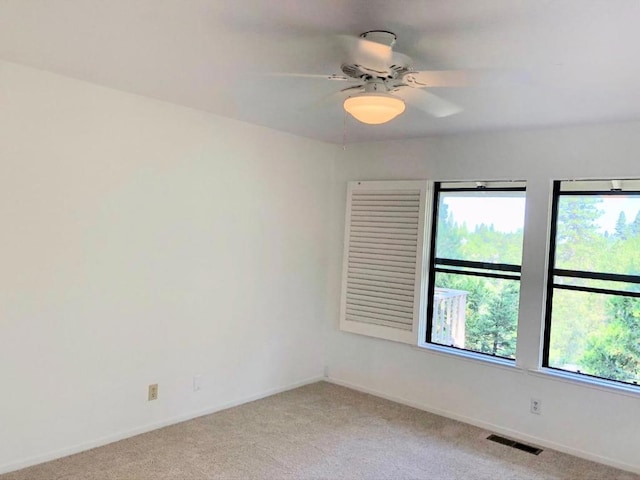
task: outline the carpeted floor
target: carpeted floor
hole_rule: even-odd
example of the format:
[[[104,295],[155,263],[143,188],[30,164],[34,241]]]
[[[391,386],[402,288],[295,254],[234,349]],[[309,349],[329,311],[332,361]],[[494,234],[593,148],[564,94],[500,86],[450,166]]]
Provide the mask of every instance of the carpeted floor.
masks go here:
[[[638,476],[546,449],[537,456],[485,440],[489,432],[438,416],[324,382],[320,382],[214,414],[162,429],[89,451],[20,471],[0,476],[0,480],[152,480],[170,479],[191,480],[220,479],[415,479],[448,480],[469,479],[480,480],[555,479],[640,480]]]

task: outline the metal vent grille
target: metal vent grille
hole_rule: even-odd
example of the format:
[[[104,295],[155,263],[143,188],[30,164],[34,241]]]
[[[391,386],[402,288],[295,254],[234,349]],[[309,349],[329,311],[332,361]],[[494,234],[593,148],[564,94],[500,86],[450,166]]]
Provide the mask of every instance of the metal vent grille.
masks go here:
[[[416,264],[420,219],[420,190],[370,190],[352,192],[348,244],[348,259],[345,312],[345,320],[379,325],[407,330],[411,330],[413,325],[416,275]]]
[[[497,443],[521,450],[535,455],[539,455],[543,451],[542,449],[525,444],[497,435],[492,434],[487,437],[487,439]]]

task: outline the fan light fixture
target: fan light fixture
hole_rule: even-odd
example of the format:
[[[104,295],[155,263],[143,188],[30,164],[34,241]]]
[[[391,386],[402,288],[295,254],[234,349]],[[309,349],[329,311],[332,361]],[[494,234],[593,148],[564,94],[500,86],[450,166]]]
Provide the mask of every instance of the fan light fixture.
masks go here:
[[[405,104],[403,100],[388,93],[376,92],[367,92],[349,97],[344,101],[344,109],[355,118],[361,122],[368,124],[382,124],[390,121],[405,111]]]

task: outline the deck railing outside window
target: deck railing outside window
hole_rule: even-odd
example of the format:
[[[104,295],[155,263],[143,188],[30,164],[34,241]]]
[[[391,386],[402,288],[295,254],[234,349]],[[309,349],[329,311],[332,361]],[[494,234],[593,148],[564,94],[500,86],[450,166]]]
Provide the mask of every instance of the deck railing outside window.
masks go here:
[[[465,340],[466,302],[468,291],[442,288],[435,288],[434,297],[433,329],[432,338],[433,342],[444,345],[448,345],[463,348],[465,347]]]

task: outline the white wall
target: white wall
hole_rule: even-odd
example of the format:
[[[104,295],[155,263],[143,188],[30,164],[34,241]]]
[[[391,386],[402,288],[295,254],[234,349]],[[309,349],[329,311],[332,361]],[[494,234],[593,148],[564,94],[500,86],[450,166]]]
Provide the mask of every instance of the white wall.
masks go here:
[[[321,376],[325,353],[330,379],[584,456],[640,472],[640,432],[636,429],[640,398],[605,392],[526,373],[536,365],[542,312],[548,198],[551,178],[586,176],[640,176],[640,124],[516,133],[472,135],[349,146],[345,153],[339,148],[6,63],[0,62],[0,467],[1,472],[58,456],[206,411],[241,402]],[[346,180],[409,179],[414,178],[449,180],[515,178],[528,180],[527,240],[524,248],[519,356],[520,370],[499,368],[446,355],[438,355],[403,345],[337,331]],[[530,396],[543,399],[543,416],[528,414]],[[158,381],[160,400],[146,402],[146,386]],[[191,382],[194,374],[203,374],[203,391],[194,394]],[[326,345],[319,340],[326,325]]]
[[[201,412],[240,402],[323,376],[324,347],[321,342],[325,319],[328,201],[336,147],[7,63],[0,65],[0,472],[58,456]],[[147,384],[159,382],[159,400],[147,403]],[[192,375],[203,374],[203,391],[192,392]]]
[[[329,376],[333,381],[398,400],[523,439],[631,470],[640,472],[640,432],[636,426],[640,411],[640,396],[608,392],[531,373],[538,366],[543,312],[548,217],[552,179],[587,177],[640,177],[640,123],[625,124],[510,133],[465,135],[352,146],[337,161],[333,211],[334,215],[329,283],[332,323],[327,334],[327,360]],[[452,355],[430,353],[422,349],[338,331],[339,299],[346,181],[355,180],[397,179],[470,180],[514,179],[527,181],[526,237],[524,246],[518,354],[519,369],[492,366],[480,361],[465,360]],[[530,397],[542,399],[542,416],[529,414]]]

